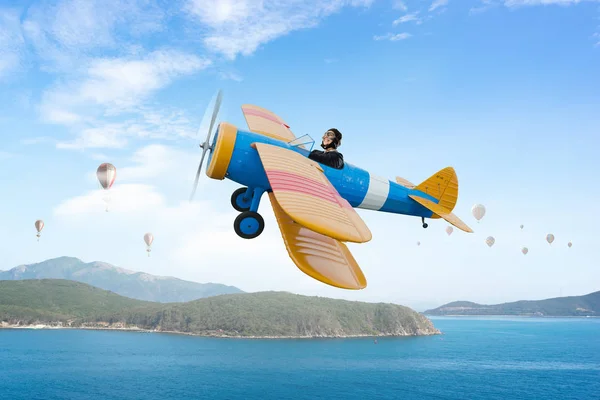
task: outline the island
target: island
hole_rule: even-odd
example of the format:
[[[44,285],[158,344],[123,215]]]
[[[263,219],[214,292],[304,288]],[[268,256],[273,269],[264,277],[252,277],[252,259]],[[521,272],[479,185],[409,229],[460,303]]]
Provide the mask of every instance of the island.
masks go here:
[[[370,303],[300,295],[283,292],[269,292],[226,294],[186,302],[172,303],[151,302],[128,298],[81,282],[58,279],[34,279],[30,280],[0,281],[0,328],[60,328],[133,330],[176,333],[205,336],[248,338],[305,338],[389,336],[420,336],[442,334],[427,317],[405,306],[385,303]]]
[[[524,300],[506,303],[491,305],[487,305],[466,301],[458,301],[449,303],[436,308],[425,311],[423,315],[436,316],[536,316],[559,317],[595,317],[600,316],[600,290],[583,296],[576,296],[560,297],[541,300]]]

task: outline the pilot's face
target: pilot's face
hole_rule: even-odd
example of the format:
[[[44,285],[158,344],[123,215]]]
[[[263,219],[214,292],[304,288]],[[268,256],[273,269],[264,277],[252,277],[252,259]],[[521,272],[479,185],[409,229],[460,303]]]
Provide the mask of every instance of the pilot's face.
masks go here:
[[[328,131],[323,135],[322,140],[323,145],[327,145],[331,143],[335,137],[335,135],[333,132],[329,131]]]

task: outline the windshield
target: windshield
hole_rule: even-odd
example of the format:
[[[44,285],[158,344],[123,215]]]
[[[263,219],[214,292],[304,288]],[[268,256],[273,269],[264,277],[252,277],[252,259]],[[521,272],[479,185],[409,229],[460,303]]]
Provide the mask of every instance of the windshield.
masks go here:
[[[289,145],[306,149],[306,145],[310,144],[310,147],[309,152],[310,150],[311,152],[315,142],[310,135],[306,134],[292,141],[288,142]]]

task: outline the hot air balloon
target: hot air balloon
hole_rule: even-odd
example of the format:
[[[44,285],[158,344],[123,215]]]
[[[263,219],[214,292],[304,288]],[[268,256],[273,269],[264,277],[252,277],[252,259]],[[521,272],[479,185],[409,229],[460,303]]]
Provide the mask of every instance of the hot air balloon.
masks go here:
[[[43,230],[44,226],[44,222],[41,220],[37,220],[35,223],[35,227],[37,231],[36,238],[37,236],[38,240],[37,238],[38,242],[41,235],[41,231]]]
[[[481,204],[475,204],[472,208],[472,212],[473,216],[477,219],[478,222],[483,218],[486,212],[485,206],[484,206]]]
[[[147,246],[147,249],[148,257],[150,256],[151,248],[154,238],[152,234],[150,233],[146,233],[144,236],[144,240]]]
[[[568,247],[571,248],[572,246],[572,242],[568,242]]]
[[[549,244],[553,244],[551,243],[553,242],[555,238],[553,234],[549,234],[546,236],[546,240]]]
[[[528,248],[527,247],[523,247],[521,250],[521,251],[525,256],[528,252]]]
[[[485,241],[488,246],[491,247],[495,244],[495,240],[494,237],[490,236],[485,240],[487,241]]]
[[[417,244],[417,246],[420,246],[420,241],[418,241]]]
[[[520,226],[521,231],[523,229],[524,227],[524,226],[522,223]]]
[[[449,225],[446,229],[446,233],[449,235],[451,235],[453,232],[453,228],[450,226]]]
[[[107,163],[103,163],[98,167],[97,172],[97,177],[103,189],[106,191],[110,190],[115,181],[116,177],[116,169],[113,164]],[[110,203],[110,196],[107,194],[103,199],[106,204],[106,210],[108,213],[108,203]]]

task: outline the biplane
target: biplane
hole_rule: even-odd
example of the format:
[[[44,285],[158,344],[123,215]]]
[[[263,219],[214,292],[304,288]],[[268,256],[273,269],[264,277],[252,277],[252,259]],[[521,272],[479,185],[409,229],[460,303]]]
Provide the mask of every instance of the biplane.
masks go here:
[[[424,218],[434,219],[441,218],[465,232],[474,232],[452,212],[458,198],[458,179],[452,166],[442,169],[418,185],[399,177],[392,181],[372,174],[347,162],[342,169],[335,169],[309,159],[310,150],[305,147],[315,141],[308,135],[297,138],[283,119],[272,112],[258,106],[246,104],[241,107],[249,129],[244,131],[227,122],[219,122],[212,143],[210,138],[221,101],[221,91],[216,101],[209,130],[205,140],[200,146],[203,150],[191,198],[193,199],[206,152],[210,152],[207,161],[206,176],[218,180],[228,179],[243,186],[231,195],[231,206],[240,213],[233,223],[236,234],[242,238],[249,239],[258,237],[264,230],[264,220],[258,211],[263,194],[267,193],[290,258],[302,272],[323,283],[343,289],[363,289],[367,285],[365,276],[344,242],[364,243],[373,239],[370,230],[355,210],[356,208],[421,217],[423,227],[428,228]]]

